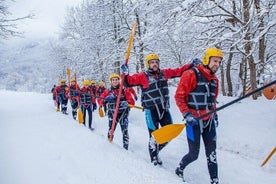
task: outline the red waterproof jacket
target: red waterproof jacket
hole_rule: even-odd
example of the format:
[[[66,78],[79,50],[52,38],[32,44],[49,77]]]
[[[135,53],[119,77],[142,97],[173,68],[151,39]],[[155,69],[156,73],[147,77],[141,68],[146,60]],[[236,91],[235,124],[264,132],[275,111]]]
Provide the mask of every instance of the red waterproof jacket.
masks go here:
[[[133,90],[135,89],[131,87],[129,88],[128,89],[133,96],[136,97],[137,97],[137,94],[135,90]]]
[[[191,108],[186,104],[189,100],[189,93],[193,91],[196,88],[197,84],[197,76],[196,72],[192,69],[189,69],[182,74],[178,87],[176,91],[175,96],[176,103],[179,109],[182,114],[187,112],[189,111],[196,117],[198,117],[210,111],[211,110],[198,110]],[[216,80],[217,88],[216,86],[215,93],[215,99],[217,98],[218,94],[218,80],[215,74],[211,74],[211,71],[207,68],[200,64],[199,64],[195,66],[208,81],[215,80]],[[206,117],[202,119],[205,120],[209,119],[211,115],[210,115]]]
[[[53,93],[54,96],[56,97],[60,95],[64,97],[64,98],[68,98],[68,96],[69,90],[67,89],[69,89],[67,85],[60,85],[56,87]]]

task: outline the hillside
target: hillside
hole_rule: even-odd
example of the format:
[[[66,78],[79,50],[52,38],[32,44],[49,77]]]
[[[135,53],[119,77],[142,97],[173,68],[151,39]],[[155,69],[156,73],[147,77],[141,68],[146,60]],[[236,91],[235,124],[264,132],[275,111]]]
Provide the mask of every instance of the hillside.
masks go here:
[[[187,152],[187,144],[185,131],[168,145],[160,154],[163,161],[163,167],[155,167],[150,163],[147,149],[148,133],[146,129],[143,112],[136,109],[131,110],[129,127],[130,141],[129,151],[123,150],[122,145],[120,127],[117,128],[113,142],[109,143],[107,139],[107,118],[99,118],[98,113],[93,114],[95,131],[92,132],[72,119],[70,113],[68,116],[55,112],[55,108],[50,94],[43,94],[28,92],[14,92],[1,90],[0,95],[1,104],[0,109],[1,118],[0,125],[0,183],[7,184],[89,184],[94,183],[105,184],[115,183],[126,184],[144,184],[148,183],[153,184],[184,183],[173,173],[182,156]],[[265,167],[260,167],[261,163],[275,145],[276,119],[275,109],[276,101],[269,101],[260,97],[256,102],[248,98],[219,112],[220,124],[218,128],[218,150],[219,173],[221,184],[274,184],[276,173],[276,154]],[[209,180],[203,146],[202,145],[199,159],[185,169],[185,178],[191,184],[206,184]],[[171,112],[176,123],[181,123],[182,118],[171,96],[172,107]],[[234,98],[219,97],[219,105],[222,105],[234,99]],[[174,95],[174,88],[171,88],[171,95]]]

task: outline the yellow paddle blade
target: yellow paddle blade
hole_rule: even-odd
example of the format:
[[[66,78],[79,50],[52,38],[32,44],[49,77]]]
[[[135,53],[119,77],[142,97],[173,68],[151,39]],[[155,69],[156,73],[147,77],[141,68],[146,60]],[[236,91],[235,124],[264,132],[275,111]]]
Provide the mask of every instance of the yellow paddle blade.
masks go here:
[[[168,142],[179,135],[185,127],[187,125],[183,124],[170,124],[156,130],[152,132],[152,135],[155,139],[158,144],[162,144]]]
[[[78,108],[77,111],[77,115],[79,124],[82,124],[84,122],[83,115],[83,114],[80,108]]]
[[[99,107],[99,115],[101,118],[104,117],[104,112],[102,108],[103,107]]]
[[[274,147],[274,148],[266,158],[261,165],[262,168],[270,159],[276,151],[276,147]]]

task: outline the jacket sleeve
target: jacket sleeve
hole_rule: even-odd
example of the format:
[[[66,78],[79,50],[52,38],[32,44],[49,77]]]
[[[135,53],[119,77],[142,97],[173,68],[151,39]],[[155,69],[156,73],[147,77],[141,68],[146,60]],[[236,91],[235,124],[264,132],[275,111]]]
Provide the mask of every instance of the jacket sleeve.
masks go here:
[[[137,73],[132,75],[126,75],[125,78],[125,85],[126,87],[139,86],[139,85],[143,87],[141,88],[147,88],[148,86],[148,82],[146,76],[143,72],[139,72],[141,73]]]
[[[105,90],[100,97],[99,99],[98,97],[98,101],[97,101],[99,106],[103,106],[104,101],[104,97],[105,98],[109,95],[109,91],[110,90],[106,89]]]
[[[131,87],[130,86],[129,91],[132,95],[137,97],[136,91]]]
[[[175,100],[177,105],[179,109],[182,114],[190,110],[189,109],[187,102],[188,102],[188,96],[191,91],[196,87],[196,76],[194,71],[192,70],[186,70],[182,75],[178,86],[176,90],[175,96]]]
[[[192,66],[192,64],[186,64],[181,67],[172,69],[171,68],[165,69],[162,70],[165,76],[165,77],[167,80],[171,78],[180,77],[183,73],[185,71],[191,68]]]
[[[129,90],[127,89],[125,89],[124,91],[125,95],[124,93],[127,102],[132,105],[135,105],[135,102]]]

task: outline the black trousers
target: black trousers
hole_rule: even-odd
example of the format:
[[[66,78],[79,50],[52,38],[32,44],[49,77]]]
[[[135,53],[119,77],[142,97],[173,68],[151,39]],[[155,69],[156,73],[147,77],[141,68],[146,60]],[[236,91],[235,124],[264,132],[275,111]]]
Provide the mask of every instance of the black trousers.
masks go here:
[[[150,109],[145,109],[145,113],[146,121],[148,129],[149,135],[149,141],[148,145],[149,153],[151,161],[153,161],[153,158],[158,156],[159,151],[163,149],[167,144],[168,143],[165,143],[158,145],[154,139],[151,134],[154,130],[158,129],[160,126],[162,127],[169,124],[172,124],[172,119],[169,110],[165,110],[161,109],[162,110]]]
[[[199,154],[200,148],[200,137],[202,137],[205,148],[205,153],[207,160],[207,165],[211,181],[212,180],[217,180],[218,178],[218,167],[216,153],[216,128],[214,123],[215,122],[211,120],[208,124],[208,121],[203,121],[203,125],[207,123],[207,126],[203,128],[203,132],[201,134],[199,125],[193,126],[194,127],[188,126],[186,127],[187,139],[188,141],[189,151],[182,159],[180,163],[180,168],[184,169],[189,164],[197,159]]]

